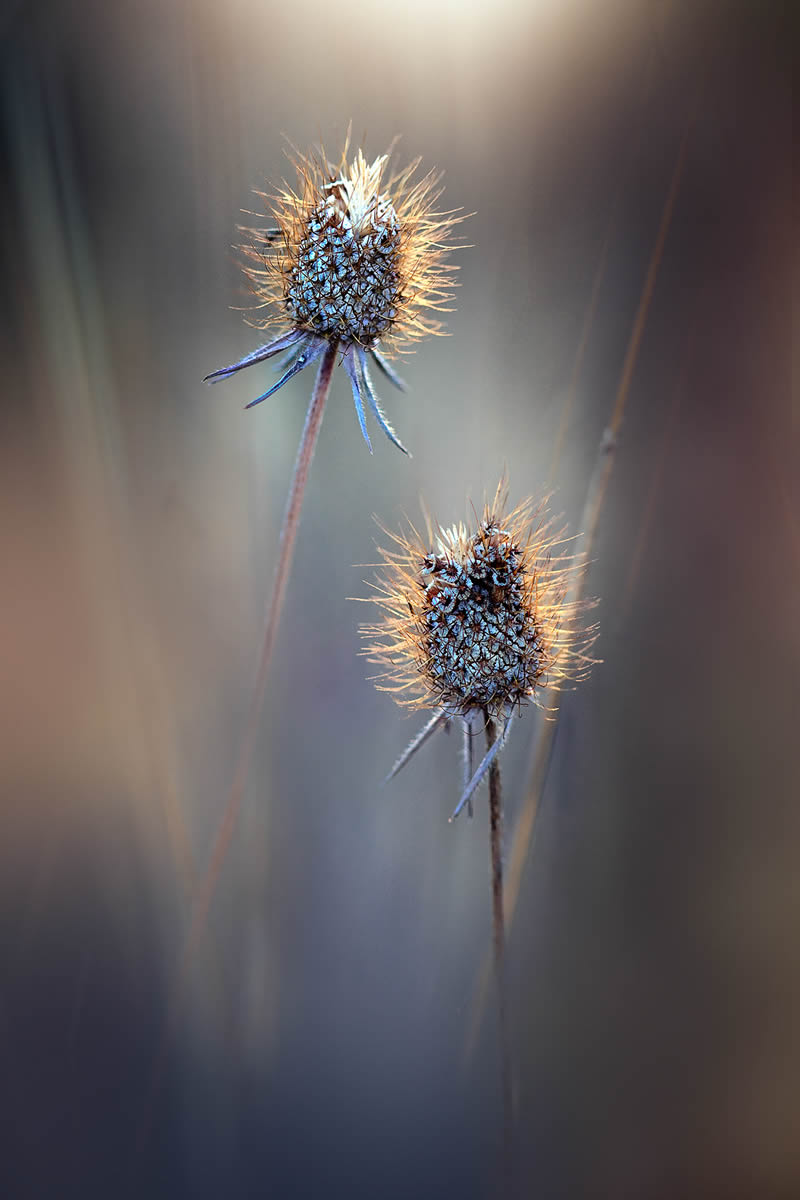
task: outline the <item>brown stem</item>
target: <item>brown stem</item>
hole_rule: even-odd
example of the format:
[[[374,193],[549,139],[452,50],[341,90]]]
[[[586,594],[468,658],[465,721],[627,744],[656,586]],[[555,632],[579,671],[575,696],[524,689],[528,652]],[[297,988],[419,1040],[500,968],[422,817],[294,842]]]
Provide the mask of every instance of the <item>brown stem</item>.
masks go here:
[[[582,599],[590,555],[609,480],[613,469],[617,439],[621,427],[638,354],[684,168],[694,117],[693,112],[687,124],[678,152],[657,235],[636,312],[609,423],[602,436],[593,473],[589,483],[580,526],[583,536],[579,565],[567,601],[577,604]],[[505,909],[510,927],[513,920],[524,868],[530,854],[539,807],[549,769],[560,709],[560,697],[557,693],[550,711],[550,720],[543,723],[536,745],[528,790],[511,842]],[[488,950],[476,979],[466,1041],[466,1057],[470,1057],[476,1041],[487,995],[490,972],[490,955]]]
[[[507,1183],[510,1170],[511,1133],[513,1116],[511,1078],[507,1023],[505,975],[505,936],[502,849],[502,797],[499,755],[493,759],[489,769],[490,862],[492,891],[494,961],[498,1000],[498,1026],[500,1049],[503,1104],[504,1152],[504,1173]],[[484,711],[487,751],[492,748],[498,735],[497,725],[486,709]]]
[[[270,662],[285,596],[308,475],[322,421],[337,352],[337,343],[331,343],[325,351],[318,372],[298,450],[280,535],[278,562],[275,571],[272,594],[262,641],[260,660],[229,797],[215,839],[210,861],[197,898],[186,950],[188,954],[201,936],[223,860],[233,832],[257,740]]]
[[[261,646],[259,664],[230,791],[215,837],[208,866],[194,898],[190,928],[182,952],[172,997],[152,1072],[146,1109],[139,1133],[139,1146],[146,1140],[154,1101],[160,1082],[165,1054],[176,1022],[181,998],[194,954],[202,938],[208,914],[220,873],[235,827],[257,740],[270,662],[285,595],[308,475],[321,425],[338,349],[336,342],[326,348],[319,368],[300,441],[280,535],[279,553]]]

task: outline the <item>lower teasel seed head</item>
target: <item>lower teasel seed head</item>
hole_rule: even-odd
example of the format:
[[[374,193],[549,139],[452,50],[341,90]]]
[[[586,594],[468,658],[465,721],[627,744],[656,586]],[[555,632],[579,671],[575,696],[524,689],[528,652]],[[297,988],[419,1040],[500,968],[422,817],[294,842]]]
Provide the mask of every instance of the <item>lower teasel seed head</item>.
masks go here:
[[[567,599],[568,586],[579,567],[564,550],[564,538],[529,500],[505,516],[506,488],[502,481],[492,502],[486,506],[477,527],[428,528],[426,542],[412,526],[408,534],[392,535],[394,548],[379,550],[385,567],[376,585],[383,620],[363,627],[368,660],[384,668],[377,686],[394,693],[402,705],[437,709],[451,717],[481,712],[498,718],[531,701],[539,702],[543,690],[581,679],[592,661],[586,656],[594,634],[580,623],[586,605]]]

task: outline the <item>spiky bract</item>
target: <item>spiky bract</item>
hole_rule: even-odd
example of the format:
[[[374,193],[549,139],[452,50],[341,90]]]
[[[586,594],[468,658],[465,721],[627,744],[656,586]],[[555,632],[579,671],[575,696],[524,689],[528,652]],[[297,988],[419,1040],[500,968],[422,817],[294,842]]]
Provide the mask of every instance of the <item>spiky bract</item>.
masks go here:
[[[407,534],[391,535],[395,547],[380,550],[385,568],[376,585],[384,619],[364,627],[369,660],[385,669],[378,686],[395,693],[399,702],[413,707],[434,708],[450,716],[483,713],[502,718],[529,701],[538,701],[543,691],[580,678],[587,665],[588,632],[580,627],[581,607],[566,599],[569,580],[577,566],[565,549],[563,534],[554,531],[541,506],[535,510],[529,500],[505,516],[506,496],[502,482],[492,502],[487,505],[476,527],[428,528],[425,542],[413,526]]]

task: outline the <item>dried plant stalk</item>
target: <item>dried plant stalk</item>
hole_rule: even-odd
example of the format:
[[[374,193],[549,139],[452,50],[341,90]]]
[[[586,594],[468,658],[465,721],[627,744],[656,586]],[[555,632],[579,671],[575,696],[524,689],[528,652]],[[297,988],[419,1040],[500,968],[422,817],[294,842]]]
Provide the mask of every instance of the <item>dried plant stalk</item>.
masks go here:
[[[679,147],[656,238],[636,312],[609,423],[602,436],[594,471],[589,483],[581,523],[583,534],[579,569],[575,574],[569,600],[580,605],[586,580],[586,572],[609,479],[612,472],[617,441],[663,252],[682,178],[694,115],[689,120]],[[524,868],[529,856],[541,799],[547,777],[560,710],[561,698],[559,694],[550,713],[551,720],[542,723],[536,747],[526,799],[515,830],[510,851],[508,876],[505,885],[505,916],[507,929],[512,923]],[[485,1008],[491,965],[491,954],[487,952],[476,977],[466,1039],[466,1057],[471,1057]]]
[[[504,1157],[508,1168],[510,1162],[513,1122],[513,1100],[507,1007],[507,993],[505,973],[505,931],[503,885],[502,835],[503,827],[501,775],[499,760],[496,756],[490,765],[488,781],[489,797],[490,852],[493,928],[494,965],[498,1008],[498,1031],[501,1066],[501,1080],[503,1103]],[[494,718],[484,711],[487,750],[491,751],[499,734]]]

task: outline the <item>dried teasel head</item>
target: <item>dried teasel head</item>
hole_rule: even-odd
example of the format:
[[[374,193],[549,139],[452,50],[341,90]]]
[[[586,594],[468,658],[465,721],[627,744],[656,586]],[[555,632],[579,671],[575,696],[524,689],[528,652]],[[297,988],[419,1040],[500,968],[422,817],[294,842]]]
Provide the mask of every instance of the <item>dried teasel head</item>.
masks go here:
[[[268,228],[245,230],[250,239],[241,247],[258,317],[252,322],[258,327],[282,326],[284,333],[245,358],[206,377],[212,381],[227,378],[244,367],[287,352],[282,379],[249,406],[262,402],[333,343],[341,349],[341,360],[350,380],[359,424],[370,450],[364,412],[366,403],[391,441],[404,450],[381,410],[369,373],[369,358],[398,388],[404,386],[382,353],[400,349],[424,335],[442,332],[438,313],[447,312],[454,267],[445,261],[448,239],[460,215],[434,211],[441,192],[440,177],[431,172],[415,181],[419,159],[397,173],[389,170],[390,154],[383,154],[370,163],[359,148],[349,160],[347,140],[339,161],[332,164],[324,154],[293,157],[298,179],[296,189],[285,185],[273,195],[258,192],[271,212],[273,222]]]
[[[249,262],[246,270],[259,304],[274,307],[264,324],[281,317],[310,334],[369,349],[379,341],[390,347],[441,329],[432,312],[446,310],[454,267],[444,263],[445,242],[458,215],[434,213],[433,208],[441,193],[438,176],[430,172],[414,184],[419,159],[400,172],[388,172],[389,154],[382,154],[369,164],[360,148],[349,163],[347,144],[337,165],[331,165],[324,156],[297,156],[298,190],[285,187],[274,196],[260,195],[271,206],[277,228],[260,234],[269,241],[265,249],[251,243],[242,248]],[[257,240],[261,231],[251,230]]]
[[[379,550],[384,565],[375,587],[383,619],[363,627],[368,660],[383,669],[376,686],[394,694],[399,704],[433,710],[432,718],[393,768],[394,775],[433,731],[458,716],[470,733],[475,722],[500,719],[504,733],[477,772],[469,774],[457,813],[468,800],[508,734],[512,715],[529,702],[541,703],[545,693],[583,679],[591,662],[588,653],[594,634],[582,621],[587,604],[567,598],[579,567],[568,551],[563,531],[555,531],[541,504],[537,509],[528,500],[506,515],[507,488],[503,481],[475,524],[433,528],[429,522],[425,540],[412,526],[407,534],[391,534],[392,548]]]

